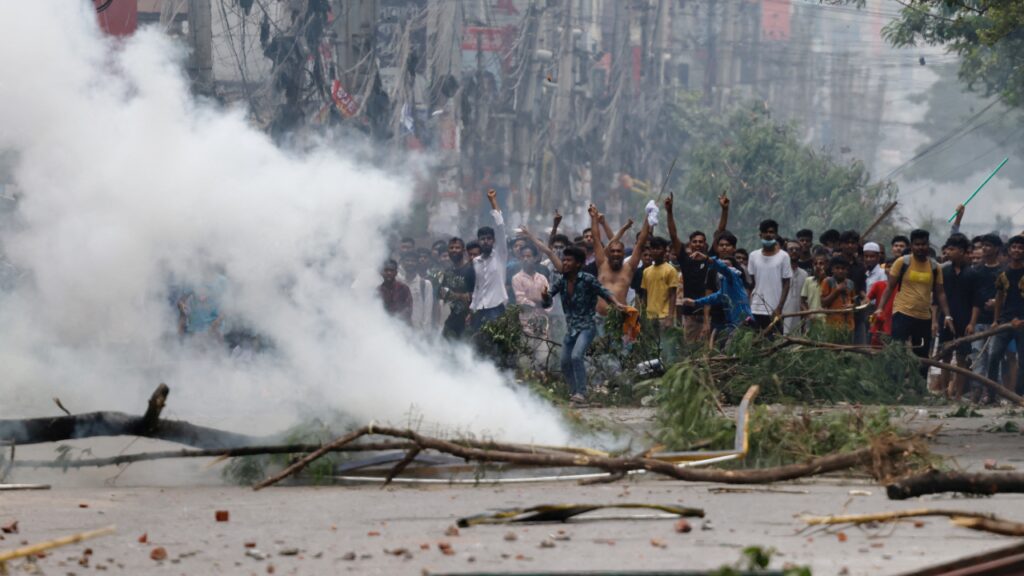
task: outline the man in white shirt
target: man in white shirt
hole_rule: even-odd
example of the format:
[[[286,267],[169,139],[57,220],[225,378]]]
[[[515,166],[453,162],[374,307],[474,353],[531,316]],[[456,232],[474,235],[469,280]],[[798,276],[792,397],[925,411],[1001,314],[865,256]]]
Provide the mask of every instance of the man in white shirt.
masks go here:
[[[786,250],[789,255],[793,275],[788,296],[785,302],[783,313],[788,314],[799,312],[802,307],[801,296],[804,284],[808,278],[808,273],[798,265],[803,251],[803,246],[799,240],[791,240],[787,242]],[[796,316],[784,318],[783,329],[785,335],[796,334],[800,332],[803,318]]]
[[[872,286],[878,282],[887,280],[886,273],[880,265],[881,255],[881,250],[879,245],[874,242],[869,242],[864,244],[863,249],[863,261],[866,272],[866,289],[865,293],[870,293]]]
[[[491,189],[486,194],[492,208],[491,213],[495,223],[494,227],[481,227],[477,232],[477,240],[481,249],[481,254],[472,260],[475,274],[475,284],[470,308],[472,312],[471,332],[476,334],[483,325],[500,317],[504,312],[508,297],[506,286],[506,266],[508,259],[507,237],[502,213],[498,207],[495,190]]]
[[[778,241],[778,223],[769,219],[760,223],[759,229],[762,248],[750,253],[748,260],[748,273],[754,285],[751,295],[751,308],[756,326],[763,331],[771,327],[773,332],[781,332],[782,326],[779,320],[788,297],[793,272],[789,254],[780,248]]]
[[[404,273],[404,282],[409,288],[412,298],[412,311],[411,324],[414,329],[421,330],[428,330],[433,327],[434,293],[432,282],[424,277],[420,269],[419,256],[414,252],[402,254],[402,269]]]

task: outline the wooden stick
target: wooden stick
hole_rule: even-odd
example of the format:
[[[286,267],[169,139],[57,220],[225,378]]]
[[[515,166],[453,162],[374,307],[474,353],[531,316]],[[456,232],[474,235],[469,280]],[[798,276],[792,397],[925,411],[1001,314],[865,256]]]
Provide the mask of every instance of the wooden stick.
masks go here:
[[[835,314],[844,314],[856,312],[862,310],[867,309],[868,305],[864,304],[859,306],[839,309],[819,309],[805,310],[781,314],[780,317],[784,319],[787,318],[808,316],[822,314],[820,315]]]
[[[891,214],[898,204],[899,202],[893,201],[869,226],[860,236],[862,244],[866,239],[881,223],[887,217]]]
[[[280,473],[254,485],[253,489],[258,491],[300,471],[317,459],[334,449],[344,446],[369,433],[370,426],[364,426],[353,431],[314,451],[285,469]]]
[[[4,552],[0,552],[0,563],[22,557],[38,554],[53,548],[74,544],[86,540],[115,533],[115,526],[109,526],[104,528],[79,533],[47,541],[18,548]]]
[[[16,466],[26,468],[81,468],[110,466],[165,459],[192,458],[225,458],[262,455],[308,453],[320,449],[323,444],[295,444],[284,445],[254,446],[227,450],[219,449],[162,451],[120,455],[111,457],[82,459],[66,462],[51,460],[23,460],[16,462]],[[388,441],[386,442],[352,444],[335,449],[330,452],[353,452],[399,450],[407,450],[417,445],[407,441]]]
[[[421,451],[419,447],[415,447],[408,451],[401,461],[398,462],[389,472],[381,488],[382,489],[390,484],[393,479],[404,471],[407,466],[419,455]]]
[[[1008,330],[1013,330],[1011,322],[994,326],[987,330],[968,336],[961,337],[948,342],[944,343],[939,351],[933,358],[940,358],[957,347],[961,344],[991,337],[1001,332]]]
[[[804,516],[803,520],[809,525],[861,524],[877,522],[886,522],[909,518],[932,516],[941,516],[953,518],[979,518],[996,519],[994,515],[984,513],[938,509],[930,509],[924,508],[874,513],[830,516]]]
[[[924,473],[900,479],[885,486],[888,498],[894,500],[902,500],[925,495],[950,492],[979,495],[992,495],[1000,493],[1024,493],[1024,473],[980,473],[946,472],[931,470]]]
[[[362,436],[373,434],[411,440],[421,448],[450,454],[468,461],[493,462],[550,467],[594,467],[613,473],[644,470],[679,480],[736,484],[758,484],[789,480],[843,470],[872,463],[889,458],[898,458],[914,451],[914,441],[905,438],[886,441],[875,446],[854,451],[815,458],[806,462],[770,468],[738,470],[680,467],[670,462],[639,456],[619,458],[551,451],[532,453],[490,450],[466,446],[451,441],[423,436],[412,430],[373,426],[360,428],[334,441],[316,452],[310,454],[278,474],[255,485],[254,491],[274,484],[303,469],[330,449],[347,444]]]
[[[981,531],[993,533],[1008,536],[1024,536],[1024,523],[989,518],[962,516],[958,516],[951,519],[955,525]]]

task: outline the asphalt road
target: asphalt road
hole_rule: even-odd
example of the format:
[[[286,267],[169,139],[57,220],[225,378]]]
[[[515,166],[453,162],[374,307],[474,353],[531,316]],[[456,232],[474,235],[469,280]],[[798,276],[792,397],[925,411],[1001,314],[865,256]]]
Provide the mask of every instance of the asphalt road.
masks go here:
[[[735,563],[747,545],[777,549],[772,566],[809,565],[815,574],[895,574],[1013,544],[1016,540],[969,531],[938,517],[867,528],[806,529],[801,516],[938,507],[990,512],[1024,521],[1024,495],[1001,495],[989,498],[932,497],[903,503],[886,500],[883,488],[861,479],[834,478],[719,491],[723,487],[636,477],[613,485],[581,486],[571,483],[488,486],[390,486],[275,487],[260,492],[220,484],[219,467],[204,460],[136,464],[119,474],[113,468],[67,472],[18,469],[13,482],[52,482],[52,491],[0,492],[0,526],[18,520],[18,534],[5,534],[0,549],[116,524],[115,535],[57,549],[31,567],[45,574],[86,574],[102,571],[129,574],[396,574],[605,570],[708,569]],[[606,513],[603,518],[554,525],[482,526],[446,533],[458,518],[500,508],[556,503],[619,503],[623,502],[676,504],[704,508],[705,519],[691,519],[692,532],[676,533],[675,520],[660,517],[626,518],[626,512]],[[1008,420],[1024,424],[1022,416],[989,409],[983,418],[937,419],[917,416],[910,426],[943,426],[935,448],[968,469],[980,469],[987,458],[1010,466],[1024,466],[1024,445],[1020,434],[988,431]],[[127,438],[85,442],[99,456],[124,450]],[[19,449],[20,458],[53,457],[53,445]],[[168,447],[157,442],[135,441],[130,452]],[[150,557],[157,546],[166,549],[167,559],[156,561]],[[622,419],[642,424],[645,415],[632,412]],[[216,510],[228,510],[229,522],[216,522]],[[950,409],[930,408],[931,415],[941,415]],[[450,544],[450,554],[442,553],[440,543]]]

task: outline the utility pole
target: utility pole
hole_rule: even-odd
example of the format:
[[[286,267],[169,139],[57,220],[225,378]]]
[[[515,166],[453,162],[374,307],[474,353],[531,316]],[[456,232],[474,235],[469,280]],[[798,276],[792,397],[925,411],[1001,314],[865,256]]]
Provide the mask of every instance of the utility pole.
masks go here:
[[[194,93],[202,95],[213,95],[214,87],[212,45],[212,19],[211,0],[188,0],[188,22],[191,56],[188,67]]]
[[[572,93],[574,81],[574,44],[572,20],[572,0],[564,0],[561,4],[561,35],[559,49],[558,77],[551,117],[551,131],[549,135],[549,142],[555,158],[552,163],[551,178],[548,184],[550,193],[544,196],[549,200],[555,200],[557,205],[563,201],[562,194],[555,198],[556,191],[567,190],[560,173],[558,156],[562,147],[571,137],[571,115]]]

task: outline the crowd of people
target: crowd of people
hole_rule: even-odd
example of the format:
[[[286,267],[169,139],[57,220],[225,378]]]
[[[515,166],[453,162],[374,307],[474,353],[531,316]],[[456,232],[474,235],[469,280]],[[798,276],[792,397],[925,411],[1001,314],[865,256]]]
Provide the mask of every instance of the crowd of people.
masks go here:
[[[722,215],[711,237],[697,229],[681,240],[673,212],[673,198],[670,194],[660,206],[651,200],[630,248],[625,245],[632,219],[615,232],[595,206],[588,207],[591,225],[573,240],[559,231],[562,218],[556,211],[548,238],[540,239],[523,226],[509,234],[493,189],[487,193],[494,225],[479,228],[473,241],[455,237],[418,250],[413,238],[401,239],[395,257],[384,264],[379,294],[386,311],[420,330],[440,332],[447,339],[465,339],[502,316],[509,304],[517,305],[524,332],[561,343],[561,369],[573,403],[586,403],[588,389],[585,356],[612,307],[624,315],[622,339],[626,345],[637,338],[641,324],[656,332],[663,358],[700,346],[722,346],[740,330],[756,330],[767,338],[818,334],[840,343],[880,346],[889,342],[907,343],[920,358],[936,355],[1024,395],[1024,234],[1004,239],[994,232],[971,238],[958,231],[965,209],[958,206],[951,232],[938,251],[925,229],[894,237],[887,245],[863,240],[857,231],[826,230],[817,237],[810,229],[800,229],[789,239],[780,236],[780,225],[770,218],[759,223],[760,247],[749,252],[738,246],[737,236],[728,230],[730,199],[724,194],[718,199]],[[934,392],[984,403],[993,400],[988,387],[962,375],[945,373],[928,384]],[[653,234],[663,215],[669,238]]]

